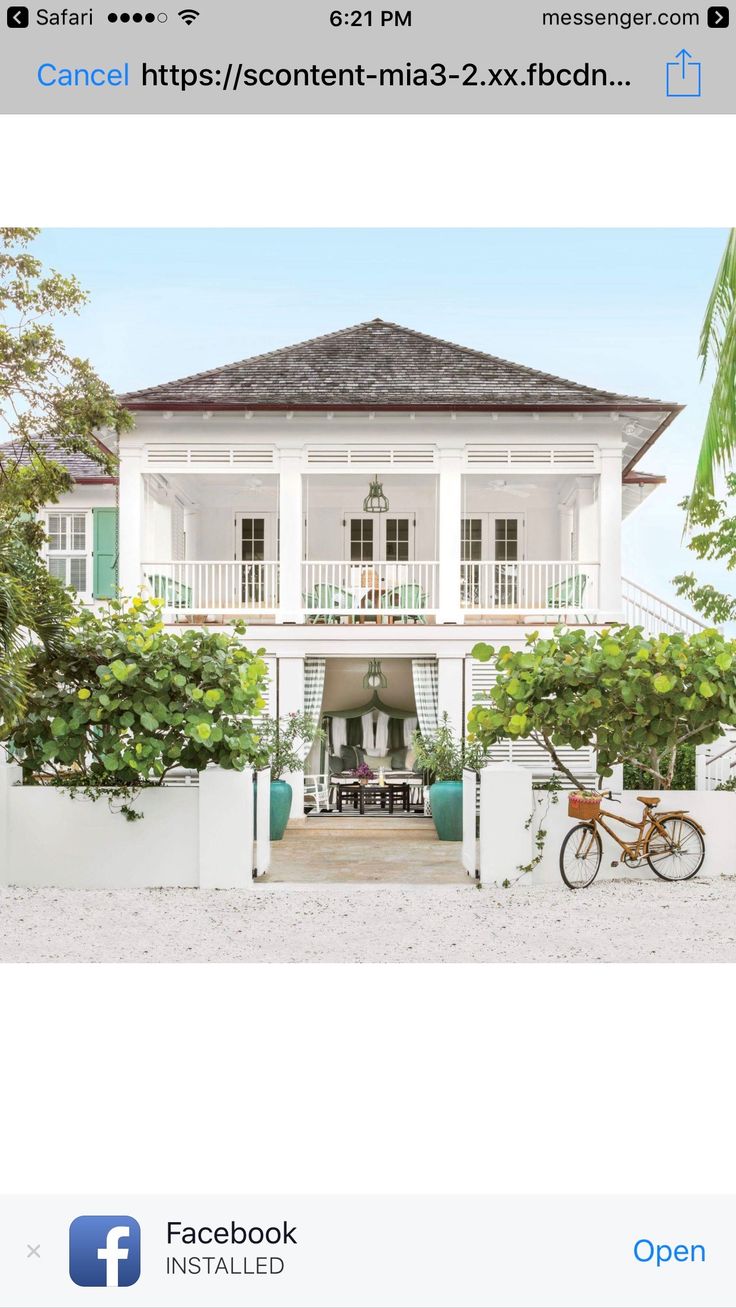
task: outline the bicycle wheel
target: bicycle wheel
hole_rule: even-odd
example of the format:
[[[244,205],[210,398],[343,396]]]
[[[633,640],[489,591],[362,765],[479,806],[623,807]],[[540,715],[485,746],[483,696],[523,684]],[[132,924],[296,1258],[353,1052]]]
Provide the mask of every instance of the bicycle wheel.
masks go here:
[[[560,850],[560,870],[563,881],[571,889],[585,888],[593,882],[600,868],[602,860],[602,844],[599,832],[593,823],[579,823],[567,833]]]
[[[705,845],[703,835],[699,828],[688,818],[675,815],[660,819],[660,824],[666,831],[665,837],[656,828],[651,832],[647,847],[647,862],[657,876],[668,881],[683,881],[694,877],[702,865],[705,857]]]

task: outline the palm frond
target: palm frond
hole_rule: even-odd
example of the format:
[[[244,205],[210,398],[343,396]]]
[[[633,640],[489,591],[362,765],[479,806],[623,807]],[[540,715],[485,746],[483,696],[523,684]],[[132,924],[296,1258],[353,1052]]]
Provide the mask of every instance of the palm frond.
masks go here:
[[[736,450],[736,229],[731,230],[707,306],[700,336],[698,355],[701,361],[701,381],[710,362],[716,362],[716,374],[696,467],[691,503],[704,493],[712,495],[714,491],[714,475],[717,467],[728,469]]]

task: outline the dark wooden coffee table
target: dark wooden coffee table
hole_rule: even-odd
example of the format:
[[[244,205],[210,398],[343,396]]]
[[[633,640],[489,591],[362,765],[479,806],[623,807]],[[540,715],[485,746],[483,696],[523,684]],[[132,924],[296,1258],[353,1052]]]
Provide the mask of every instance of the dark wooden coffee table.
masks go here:
[[[337,810],[342,813],[344,801],[364,816],[366,806],[380,806],[384,811],[388,805],[388,813],[393,814],[397,798],[404,812],[410,812],[410,785],[405,782],[386,782],[384,786],[372,784],[346,783],[341,782],[337,783]]]

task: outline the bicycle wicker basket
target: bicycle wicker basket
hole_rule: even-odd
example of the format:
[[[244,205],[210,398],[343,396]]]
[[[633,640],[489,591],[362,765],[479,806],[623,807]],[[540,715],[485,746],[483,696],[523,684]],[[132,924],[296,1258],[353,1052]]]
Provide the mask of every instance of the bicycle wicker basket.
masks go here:
[[[595,818],[599,815],[601,804],[601,796],[586,796],[576,793],[571,793],[568,799],[568,816],[581,820],[589,820]]]

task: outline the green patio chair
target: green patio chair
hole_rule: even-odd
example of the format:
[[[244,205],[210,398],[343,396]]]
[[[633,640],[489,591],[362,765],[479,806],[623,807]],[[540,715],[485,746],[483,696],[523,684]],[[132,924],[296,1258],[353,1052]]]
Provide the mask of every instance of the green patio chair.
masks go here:
[[[168,608],[192,608],[192,592],[191,587],[187,586],[161,574],[148,574],[145,579],[151,590],[154,598],[163,599]]]
[[[558,621],[562,620],[563,613],[572,610],[577,612],[582,605],[588,580],[587,574],[577,574],[576,576],[565,581],[549,587],[547,593],[547,608],[558,610]],[[582,614],[586,622],[590,621],[588,614]]]
[[[319,613],[310,613],[308,621],[312,623],[323,621],[330,624],[340,623],[342,614],[325,612],[334,609],[355,609],[354,597],[351,593],[340,588],[326,583],[318,583],[311,594],[303,596],[305,607],[319,609]]]
[[[405,624],[409,622],[419,623],[426,625],[426,617],[422,616],[420,610],[427,608],[426,594],[417,582],[400,585],[389,591],[383,593],[381,597],[381,608],[396,613],[396,620]],[[397,610],[404,610],[399,614]]]

